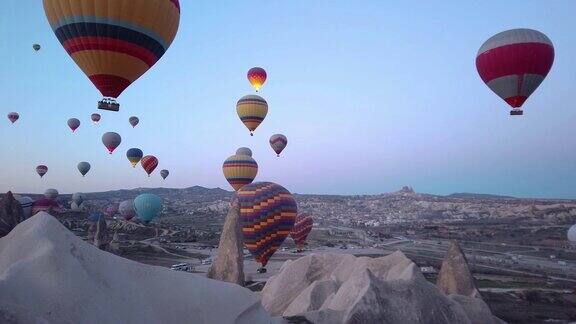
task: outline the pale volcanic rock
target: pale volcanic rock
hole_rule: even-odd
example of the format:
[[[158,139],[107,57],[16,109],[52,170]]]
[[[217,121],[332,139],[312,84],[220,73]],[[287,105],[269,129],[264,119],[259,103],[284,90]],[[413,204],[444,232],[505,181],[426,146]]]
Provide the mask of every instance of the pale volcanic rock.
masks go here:
[[[437,287],[443,292],[448,295],[454,294],[472,297],[477,297],[481,298],[480,294],[475,285],[473,276],[470,272],[466,258],[461,249],[457,241],[452,241],[444,259],[436,283]]]

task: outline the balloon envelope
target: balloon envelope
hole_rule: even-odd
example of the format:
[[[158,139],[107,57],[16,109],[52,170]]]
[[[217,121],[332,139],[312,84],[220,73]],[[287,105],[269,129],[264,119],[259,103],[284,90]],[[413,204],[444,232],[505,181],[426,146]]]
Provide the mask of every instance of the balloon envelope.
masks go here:
[[[281,134],[274,134],[276,135],[272,135],[269,141],[270,145],[272,148],[277,154],[278,157],[283,150],[284,150],[288,143],[287,137]]]
[[[256,91],[258,91],[262,87],[265,82],[267,78],[267,74],[265,70],[262,68],[258,67],[254,67],[249,70],[247,74],[248,79],[251,84]]]
[[[141,221],[148,222],[157,217],[162,208],[162,200],[157,196],[153,194],[141,194],[135,198],[134,202],[134,206],[136,213],[138,217]]]
[[[60,209],[60,207],[57,202],[53,199],[44,197],[46,198],[41,198],[35,201],[32,206],[32,215],[34,215],[39,212],[43,211],[52,214]]]
[[[502,32],[491,37],[482,45],[477,54],[476,65],[479,74],[488,87],[511,106],[514,110],[518,110],[528,98],[540,85],[551,69],[554,59],[554,46],[548,37],[539,31],[528,29],[513,29]]]
[[[250,148],[245,147],[241,147],[236,151],[236,155],[244,155],[252,157],[253,154]]]
[[[146,155],[148,156],[144,156],[141,160],[141,164],[146,173],[147,173],[149,177],[154,170],[155,170],[158,165],[158,159],[155,157],[151,155]]]
[[[119,206],[119,212],[122,217],[126,220],[130,220],[131,219],[136,215],[136,212],[134,208],[134,200],[128,200],[121,202]]]
[[[102,137],[102,142],[106,148],[107,148],[109,153],[112,154],[117,147],[121,144],[121,136],[118,134],[114,132],[106,132]]]
[[[77,130],[81,123],[79,122],[81,121],[76,118],[70,118],[67,122],[68,125],[70,129],[74,132]]]
[[[88,173],[91,168],[91,167],[90,163],[86,162],[82,162],[78,163],[77,167],[82,176],[84,176]]]
[[[101,119],[101,115],[96,113],[95,113],[91,115],[91,119],[94,123],[98,124]]]
[[[79,207],[84,201],[84,195],[81,193],[77,192],[72,195],[72,202],[73,202]]]
[[[268,105],[265,99],[259,96],[255,95],[248,95],[241,98],[237,103],[237,113],[240,119],[249,130],[252,134],[265,118],[267,114],[268,110]]]
[[[117,98],[126,88],[147,71],[162,57],[174,39],[178,29],[180,17],[180,5],[178,0],[161,0],[145,1],[123,0],[106,1],[102,0],[43,0],[44,10],[48,20],[56,36],[66,51],[88,77],[104,97]]]
[[[112,218],[118,213],[119,209],[119,204],[117,203],[111,203],[106,209],[105,213],[106,217],[111,218]]]
[[[126,154],[127,158],[133,167],[134,167],[139,163],[143,156],[143,151],[137,148],[130,148],[127,152]]]
[[[19,118],[19,114],[16,112],[10,112],[7,116],[7,117],[11,122],[12,124],[16,122]]]
[[[224,161],[222,168],[224,175],[226,179],[233,188],[237,191],[243,186],[252,183],[258,172],[258,165],[256,161],[251,157],[246,155],[233,155]]]
[[[47,189],[44,194],[45,197],[51,199],[56,199],[58,197],[59,193],[56,189]]]
[[[166,179],[167,178],[169,174],[169,170],[164,169],[160,171],[160,174],[163,179]]]
[[[313,220],[309,213],[300,213],[297,217],[293,228],[290,234],[296,245],[300,248],[303,246],[308,236],[312,229],[313,225]]]
[[[576,225],[574,225],[570,227],[567,234],[568,241],[573,242],[571,243],[576,244]]]
[[[37,44],[33,44],[33,46],[32,46],[35,51],[39,51],[41,49],[41,45]]]
[[[135,127],[139,122],[139,118],[137,117],[133,116],[129,118],[129,123],[133,126],[131,127]]]
[[[238,202],[240,206],[240,214],[242,226],[242,231],[246,248],[253,254],[257,262],[261,263],[264,268],[270,258],[282,244],[293,228],[297,213],[297,206],[295,200],[288,190],[277,184],[269,182],[259,182],[247,185],[243,187],[237,192]]]
[[[32,208],[34,201],[32,198],[25,196],[24,197],[20,197],[16,198],[23,210],[24,218],[27,219],[31,217],[32,215]]]
[[[40,175],[41,179],[48,171],[48,167],[44,165],[40,165],[36,167],[36,172]]]

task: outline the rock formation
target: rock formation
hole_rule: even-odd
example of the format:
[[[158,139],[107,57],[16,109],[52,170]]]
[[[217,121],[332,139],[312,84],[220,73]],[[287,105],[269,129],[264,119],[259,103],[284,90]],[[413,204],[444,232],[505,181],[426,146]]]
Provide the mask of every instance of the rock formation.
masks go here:
[[[2,199],[0,202],[0,238],[6,235],[15,227],[21,222],[24,221],[24,214],[21,206],[19,202],[14,198],[13,194],[9,191]]]
[[[457,241],[452,241],[442,264],[436,283],[437,287],[443,292],[448,295],[454,294],[471,297],[480,297],[480,294],[475,285],[473,276],[470,272],[466,258],[461,249]]]
[[[240,221],[240,212],[238,202],[234,199],[231,204],[226,218],[220,238],[216,259],[210,268],[207,274],[209,278],[237,284],[244,285],[243,249],[243,239]]]
[[[109,240],[107,232],[107,225],[106,221],[104,217],[100,217],[98,221],[97,223],[96,221],[96,230],[94,236],[94,245],[100,249],[105,251],[109,243]]]
[[[0,240],[0,323],[31,323],[207,323],[268,324],[273,321],[260,304],[258,296],[247,289],[231,284],[207,279],[200,275],[175,271],[160,267],[147,265],[125,259],[100,250],[82,240],[69,231],[55,218],[42,212],[20,224],[9,234]]]
[[[493,316],[484,302],[480,299],[463,296],[448,297],[424,278],[415,264],[399,251],[387,256],[378,258],[359,257],[343,254],[312,254],[293,261],[286,261],[277,275],[269,279],[262,292],[262,304],[274,316],[282,315],[293,321],[319,323],[459,323],[489,324],[502,322]]]

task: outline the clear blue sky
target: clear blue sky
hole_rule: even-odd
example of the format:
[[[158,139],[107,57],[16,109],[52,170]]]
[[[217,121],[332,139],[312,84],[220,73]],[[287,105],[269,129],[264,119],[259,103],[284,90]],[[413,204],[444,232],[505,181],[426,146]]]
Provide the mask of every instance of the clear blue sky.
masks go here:
[[[455,192],[474,192],[542,197],[576,198],[576,108],[573,101],[576,85],[575,0],[537,1],[520,0],[462,1],[301,0],[279,1],[224,0],[182,1],[181,25],[175,42],[158,64],[120,96],[121,113],[103,112],[102,124],[95,126],[88,119],[101,95],[67,55],[47,24],[40,1],[0,0],[0,65],[0,92],[3,98],[0,104],[0,190],[41,192],[50,186],[66,192],[157,186],[182,187],[197,185],[230,189],[222,174],[221,163],[240,146],[250,146],[261,168],[257,180],[274,181],[297,193],[368,194],[392,191],[409,184],[420,192],[444,194]],[[521,27],[537,29],[548,35],[555,45],[556,59],[550,75],[525,105],[525,117],[510,119],[506,104],[484,85],[475,70],[475,54],[482,43],[496,32]],[[252,65],[266,68],[270,78],[261,93],[271,106],[267,118],[251,139],[235,112],[237,98],[253,92],[244,75]],[[134,146],[158,157],[161,165],[150,180],[139,166],[133,171],[125,157],[125,150]],[[124,141],[116,153],[109,157],[99,139],[106,130],[120,132]],[[283,157],[277,160],[267,141],[273,133],[284,133],[290,140]],[[93,170],[83,179],[75,169],[78,161],[90,161]],[[69,117],[78,117],[83,124],[74,136],[65,124]],[[51,169],[42,181],[35,173],[35,166],[44,162]],[[4,116],[12,110],[20,112],[22,118],[12,127]],[[140,116],[141,124],[134,130],[127,124],[129,115]],[[162,167],[171,170],[171,176],[163,183],[157,173]],[[44,46],[38,54],[30,48],[36,42]]]

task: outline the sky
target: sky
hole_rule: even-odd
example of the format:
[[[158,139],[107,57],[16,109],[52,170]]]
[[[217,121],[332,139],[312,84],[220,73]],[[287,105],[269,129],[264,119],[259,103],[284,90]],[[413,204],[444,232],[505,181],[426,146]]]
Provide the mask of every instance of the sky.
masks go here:
[[[575,1],[496,0],[472,1],[291,0],[287,1],[181,0],[182,13],[177,37],[163,58],[120,96],[121,112],[98,111],[95,106],[101,95],[61,47],[46,20],[41,1],[0,0],[0,65],[0,148],[0,191],[41,192],[50,187],[68,193],[143,187],[183,188],[195,185],[231,189],[222,175],[221,163],[243,145],[251,148],[260,167],[256,181],[273,181],[296,193],[341,194],[378,194],[397,190],[404,185],[413,186],[416,191],[437,194],[464,192],[502,194],[523,197],[576,198],[576,113],[574,95],[576,82]],[[476,51],[491,35],[512,28],[532,28],[543,32],[554,42],[556,57],[550,74],[524,106],[525,116],[511,119],[507,105],[484,85],[475,68]],[[260,65],[268,71],[268,80],[260,94],[270,103],[268,116],[252,137],[238,118],[235,107],[238,98],[254,92],[246,78],[247,69]],[[124,154],[132,146],[159,157],[160,165],[150,179],[140,167],[132,169]],[[109,130],[122,134],[122,144],[113,155],[107,154],[100,137]],[[281,158],[277,158],[267,142],[275,132],[287,135],[289,143]],[[75,168],[79,161],[90,161],[93,170],[83,179]],[[75,116],[83,123],[74,135],[65,122]],[[46,164],[50,170],[42,180],[34,171],[37,164]],[[12,126],[4,116],[11,111],[20,112],[21,119]],[[99,126],[89,122],[94,111],[103,115]],[[127,120],[133,114],[142,120],[134,130]],[[170,177],[162,182],[158,170],[170,169]],[[43,45],[39,53],[32,50],[33,42]]]

